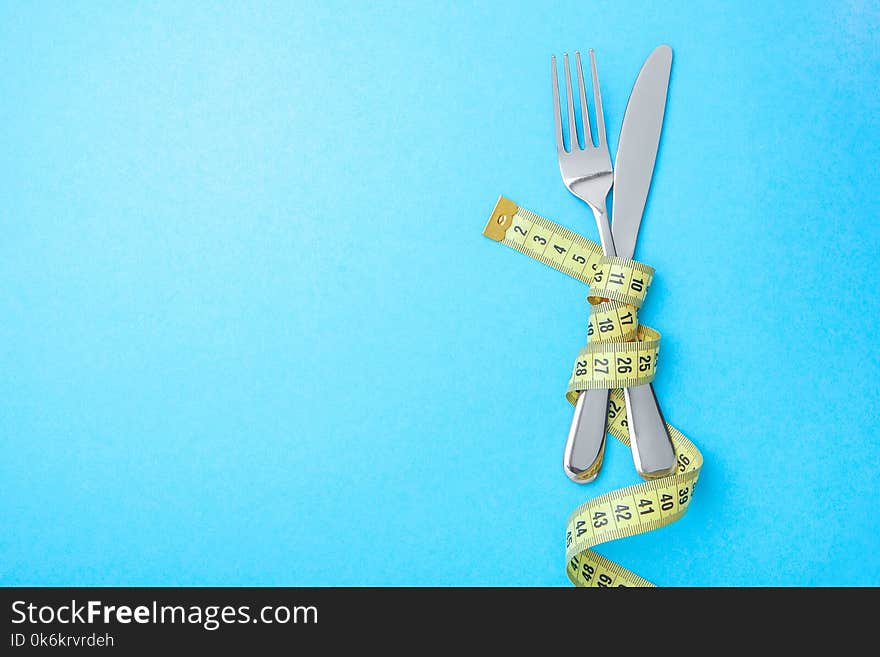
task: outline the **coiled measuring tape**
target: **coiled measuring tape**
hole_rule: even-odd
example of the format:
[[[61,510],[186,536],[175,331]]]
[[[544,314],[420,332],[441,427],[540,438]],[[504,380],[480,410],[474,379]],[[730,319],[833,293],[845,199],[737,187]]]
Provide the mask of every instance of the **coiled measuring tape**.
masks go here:
[[[483,232],[487,237],[538,260],[590,286],[588,299],[591,303],[587,344],[577,355],[565,396],[574,405],[581,391],[592,388],[611,388],[608,415],[608,432],[628,447],[630,443],[622,388],[647,383],[654,379],[659,351],[660,334],[652,328],[639,324],[637,315],[654,275],[653,268],[629,259],[604,256],[599,245],[522,207],[502,196],[498,201]],[[667,424],[677,456],[676,472],[672,475],[606,493],[578,507],[569,517],[566,528],[567,577],[577,586],[654,586],[651,582],[595,552],[592,548],[608,541],[644,533],[672,523],[682,517],[690,505],[703,460],[698,448],[677,429]]]

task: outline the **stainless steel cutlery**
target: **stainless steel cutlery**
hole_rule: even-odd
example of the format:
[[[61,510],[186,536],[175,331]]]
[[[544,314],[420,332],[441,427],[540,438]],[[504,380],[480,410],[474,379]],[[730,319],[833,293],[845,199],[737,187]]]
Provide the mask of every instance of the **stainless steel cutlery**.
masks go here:
[[[603,112],[594,51],[590,50],[591,68],[597,128],[597,145],[593,145],[580,53],[576,53],[575,58],[583,131],[582,148],[579,144],[568,54],[564,56],[568,125],[570,149],[564,147],[562,117],[555,56],[551,61],[556,139],[559,165],[565,187],[589,206],[594,216],[605,255],[632,258],[652,176],[661,132],[673,52],[664,44],[655,49],[644,63],[634,86],[626,109],[616,157],[617,166],[613,169],[607,145]],[[647,480],[670,474],[675,466],[675,453],[662,413],[651,383],[624,389],[632,453],[637,472]],[[604,452],[609,391],[605,389],[583,391],[578,398],[564,453],[564,469],[569,478],[581,484],[594,480],[601,468]],[[611,226],[608,221],[606,199],[613,184],[614,191]]]
[[[565,187],[589,206],[594,216],[605,255],[614,255],[616,251],[607,214],[606,199],[613,183],[613,170],[607,143],[595,55],[591,48],[590,53],[597,131],[597,146],[593,146],[580,53],[575,54],[583,131],[583,148],[579,146],[568,54],[564,54],[564,70],[566,89],[569,141],[570,149],[564,147],[556,58],[551,59],[556,141],[559,166]],[[585,484],[595,479],[601,467],[605,448],[607,411],[610,389],[584,390],[578,399],[566,444],[564,456],[564,468],[569,479]]]

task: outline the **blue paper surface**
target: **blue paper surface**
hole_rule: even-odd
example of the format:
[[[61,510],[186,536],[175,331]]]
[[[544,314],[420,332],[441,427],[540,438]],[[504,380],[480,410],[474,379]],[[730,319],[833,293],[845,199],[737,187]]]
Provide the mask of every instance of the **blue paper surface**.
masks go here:
[[[553,139],[549,55],[595,47],[612,150],[636,73],[653,46],[668,42],[675,55],[663,136],[636,256],[658,269],[642,318],[663,333],[661,368],[655,386],[668,420],[697,442],[707,461],[689,514],[672,527],[600,547],[599,551],[660,585],[879,585],[876,479],[880,362],[874,325],[878,310],[880,5],[856,1],[745,3],[688,2],[432,3],[2,3],[0,21],[0,585],[564,585],[564,525],[571,510],[593,496],[637,481],[628,450],[612,442],[599,481],[580,487],[565,479],[560,460],[572,410],[563,397],[572,360],[585,337],[585,286],[480,236],[499,193],[595,240],[593,217],[560,183]]]

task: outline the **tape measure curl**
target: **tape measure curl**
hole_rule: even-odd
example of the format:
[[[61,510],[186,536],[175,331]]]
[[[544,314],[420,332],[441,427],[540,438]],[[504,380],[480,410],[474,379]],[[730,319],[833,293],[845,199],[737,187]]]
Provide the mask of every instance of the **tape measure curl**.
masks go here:
[[[484,230],[486,237],[515,249],[589,285],[590,315],[588,325],[588,343],[578,354],[565,397],[574,405],[581,391],[592,388],[613,388],[609,399],[608,432],[629,447],[625,402],[621,388],[651,382],[655,376],[660,336],[659,332],[638,322],[637,310],[643,303],[654,274],[653,268],[633,260],[604,256],[599,245],[518,205],[502,196],[497,203]],[[653,530],[677,521],[689,507],[702,465],[702,456],[696,446],[679,431],[667,424],[677,456],[677,471],[669,476],[606,493],[578,507],[569,518],[566,529],[567,576],[577,586],[653,586],[650,582],[592,550],[601,543]]]

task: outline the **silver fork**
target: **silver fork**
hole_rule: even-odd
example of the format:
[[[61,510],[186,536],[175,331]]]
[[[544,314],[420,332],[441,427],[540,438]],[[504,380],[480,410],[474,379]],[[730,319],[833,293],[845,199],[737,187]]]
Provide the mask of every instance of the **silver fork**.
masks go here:
[[[564,68],[566,88],[570,151],[564,148],[560,98],[555,55],[551,60],[556,138],[559,166],[565,186],[590,207],[594,216],[605,255],[617,255],[607,214],[606,199],[613,183],[613,169],[606,139],[605,125],[594,51],[589,49],[596,116],[597,145],[593,146],[580,53],[575,53],[583,131],[583,148],[579,146],[568,54],[564,54]],[[607,413],[610,391],[605,388],[582,391],[577,401],[565,448],[563,464],[568,477],[579,484],[593,481],[601,468],[605,449]]]

